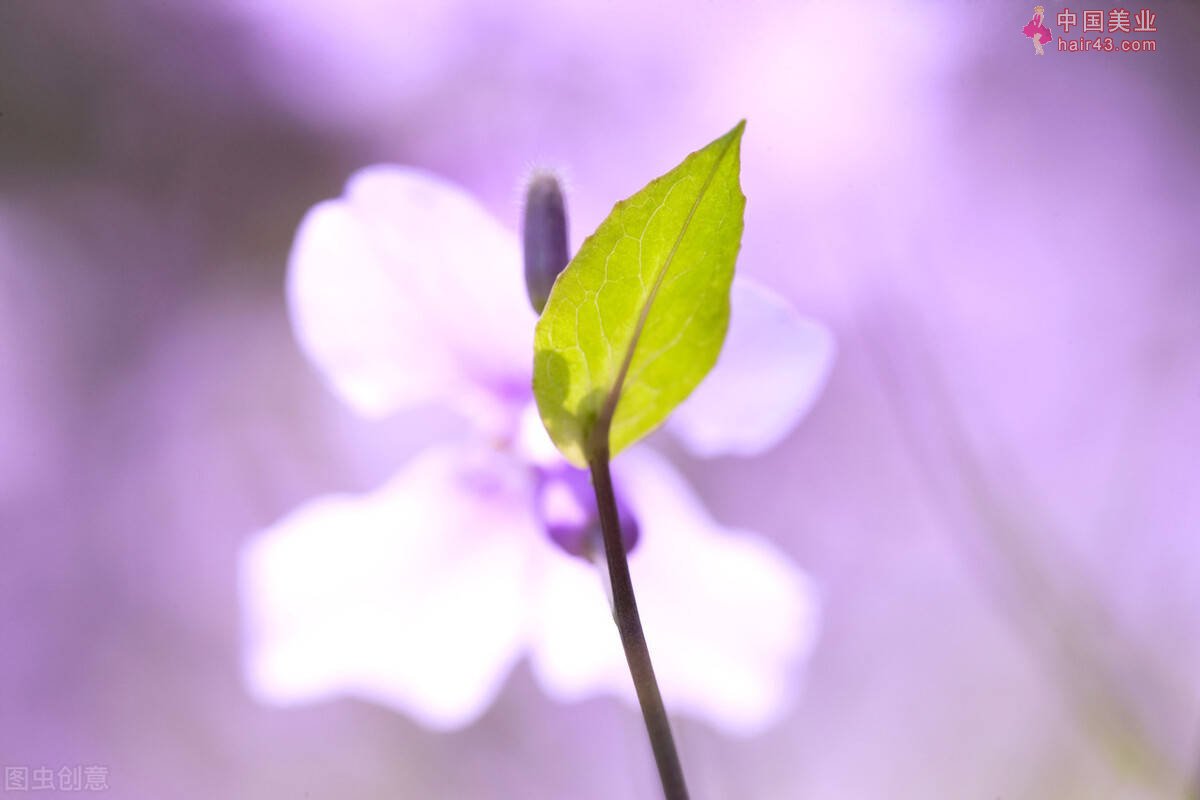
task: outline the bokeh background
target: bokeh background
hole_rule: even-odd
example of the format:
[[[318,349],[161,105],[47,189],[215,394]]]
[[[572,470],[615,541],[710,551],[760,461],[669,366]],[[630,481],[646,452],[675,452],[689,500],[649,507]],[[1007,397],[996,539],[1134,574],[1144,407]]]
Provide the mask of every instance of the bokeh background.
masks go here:
[[[825,395],[791,438],[764,458],[697,461],[673,454],[721,521],[766,532],[811,574],[823,593],[822,633],[794,714],[761,737],[737,741],[685,720],[678,733],[696,798],[1182,798],[1200,768],[1200,129],[1200,9],[1194,2],[1155,0],[1157,53],[1035,55],[1021,31],[1032,4],[938,0],[843,2],[463,2],[232,0],[201,2],[2,0],[0,21],[0,762],[12,766],[107,765],[113,798],[654,798],[656,789],[637,714],[609,699],[561,707],[543,696],[522,664],[482,721],[462,732],[437,735],[386,709],[348,700],[284,711],[255,705],[241,686],[235,562],[239,545],[311,495],[373,488],[424,444],[408,422],[362,423],[334,399],[293,342],[281,291],[290,241],[301,215],[360,166],[385,161],[423,166],[463,184],[515,230],[522,182],[535,165],[565,173],[576,243],[621,199],[745,116],[744,182],[749,201],[740,267],[834,329],[841,353]]]

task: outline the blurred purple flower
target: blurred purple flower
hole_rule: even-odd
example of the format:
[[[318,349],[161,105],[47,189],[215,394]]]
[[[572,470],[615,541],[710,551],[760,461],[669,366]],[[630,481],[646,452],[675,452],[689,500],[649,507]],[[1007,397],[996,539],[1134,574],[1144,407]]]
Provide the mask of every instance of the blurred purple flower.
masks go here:
[[[423,404],[443,404],[470,421],[471,436],[431,446],[370,495],[318,497],[250,540],[241,556],[241,588],[247,627],[246,676],[253,693],[270,702],[291,704],[346,693],[392,705],[437,730],[467,725],[488,707],[515,662],[526,652],[544,690],[564,702],[607,692],[636,703],[600,571],[585,557],[596,548],[595,512],[584,474],[567,464],[550,444],[533,405],[531,387],[533,314],[522,286],[520,249],[516,238],[462,191],[431,175],[398,167],[373,167],[353,176],[343,198],[318,204],[302,223],[290,258],[288,296],[297,338],[336,392],[361,413],[376,419]],[[631,568],[665,701],[672,710],[704,718],[730,732],[752,734],[778,717],[787,706],[795,670],[813,645],[816,630],[815,597],[807,578],[764,538],[718,525],[667,461],[640,445],[613,463],[631,552]],[[785,437],[820,392],[833,359],[833,339],[820,324],[802,319],[779,297],[739,279],[734,284],[732,320],[724,352],[712,374],[673,416],[666,427],[697,455],[756,454]]]

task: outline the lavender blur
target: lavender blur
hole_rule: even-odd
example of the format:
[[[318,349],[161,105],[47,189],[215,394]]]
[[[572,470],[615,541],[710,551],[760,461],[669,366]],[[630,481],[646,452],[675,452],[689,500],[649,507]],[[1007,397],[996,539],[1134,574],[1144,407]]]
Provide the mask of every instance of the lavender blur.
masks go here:
[[[801,701],[766,735],[744,740],[690,726],[688,750],[720,795],[777,798],[1164,797],[1132,788],[1063,711],[1067,684],[1091,686],[1100,668],[1080,659],[1064,677],[1024,648],[1025,638],[1054,645],[1063,605],[1100,606],[1110,668],[1181,760],[1200,760],[1200,490],[1200,336],[1198,252],[1200,3],[1141,3],[1158,13],[1158,54],[1034,53],[1020,32],[1034,3],[634,3],[514,3],[489,16],[471,4],[230,0],[214,3],[123,4],[0,3],[0,63],[11,66],[0,80],[0,485],[0,632],[0,763],[58,769],[80,760],[111,765],[109,797],[362,796],[497,798],[625,797],[637,789],[628,719],[606,698],[570,702],[546,694],[524,662],[478,727],[442,736],[362,702],[331,701],[280,714],[248,701],[233,674],[243,631],[232,600],[231,567],[246,534],[319,492],[376,488],[455,418],[419,412],[369,426],[321,389],[285,326],[278,293],[299,215],[377,157],[449,172],[520,232],[524,190],[512,179],[532,158],[570,160],[572,225],[597,221],[729,107],[752,120],[744,187],[751,192],[741,267],[843,331],[844,364],[814,416],[766,458],[676,459],[720,521],[762,531],[809,567],[829,609]],[[952,455],[978,448],[995,490],[990,516],[1043,522],[1021,550],[1059,581],[1046,603],[1010,591],[1029,571],[1005,571]],[[660,536],[632,472],[623,487],[646,535],[630,563],[645,567]],[[965,428],[954,449],[935,446],[950,414]],[[691,659],[694,677],[726,669],[708,655]],[[1161,670],[1183,689],[1166,691],[1147,677]],[[727,631],[708,621],[714,651]],[[604,755],[630,755],[618,770]]]
[[[531,304],[538,314],[542,312],[556,277],[569,263],[568,234],[564,198],[558,181],[552,174],[541,173],[534,176],[527,190],[523,224],[523,246],[526,286]]]

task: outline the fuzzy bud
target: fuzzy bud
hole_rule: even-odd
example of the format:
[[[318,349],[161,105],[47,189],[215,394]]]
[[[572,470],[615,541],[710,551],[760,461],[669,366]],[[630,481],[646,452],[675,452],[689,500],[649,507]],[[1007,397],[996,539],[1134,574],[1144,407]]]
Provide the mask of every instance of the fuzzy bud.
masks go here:
[[[536,312],[541,314],[555,279],[569,262],[567,221],[563,194],[557,178],[547,173],[539,173],[531,180],[526,195],[523,224],[524,269],[528,296]]]

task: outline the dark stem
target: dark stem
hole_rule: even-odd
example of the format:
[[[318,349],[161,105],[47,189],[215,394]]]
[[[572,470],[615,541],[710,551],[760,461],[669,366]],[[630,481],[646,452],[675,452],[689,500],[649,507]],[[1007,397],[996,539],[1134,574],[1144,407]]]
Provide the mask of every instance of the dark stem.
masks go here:
[[[643,715],[666,799],[671,800],[687,800],[688,793],[669,723],[654,673],[639,615],[619,526],[618,512],[609,467],[608,447],[596,447],[589,462],[596,497],[613,597],[613,612]]]

